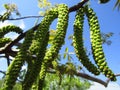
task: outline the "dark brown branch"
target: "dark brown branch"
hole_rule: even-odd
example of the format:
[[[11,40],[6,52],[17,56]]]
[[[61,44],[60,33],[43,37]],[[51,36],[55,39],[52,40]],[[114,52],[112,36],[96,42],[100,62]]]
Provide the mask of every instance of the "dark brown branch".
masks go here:
[[[77,76],[79,76],[86,79],[99,83],[105,86],[106,87],[107,87],[109,82],[110,82],[110,79],[108,79],[105,81],[102,80],[97,78],[84,73],[83,73],[78,72],[74,74]],[[118,76],[120,76],[120,74],[115,74],[116,78]]]
[[[18,20],[30,18],[39,18],[44,16],[26,16],[24,17],[16,18],[6,19],[9,20]]]
[[[19,43],[19,42],[14,45],[19,47],[20,46],[21,46],[22,43]]]
[[[78,3],[78,4],[73,6],[69,8],[69,12],[72,12],[77,10],[81,7],[87,2],[90,0],[83,0],[82,2]]]
[[[1,71],[0,69],[0,73],[1,73],[5,75],[6,74],[5,71]]]
[[[102,80],[97,78],[84,73],[83,73],[78,72],[74,74],[77,76],[79,76],[86,79],[99,83],[105,86],[106,88],[108,84],[108,83]]]
[[[6,53],[5,56],[7,59],[7,65],[9,66],[10,65],[10,61],[9,54]]]
[[[4,56],[0,56],[0,58],[7,58]]]

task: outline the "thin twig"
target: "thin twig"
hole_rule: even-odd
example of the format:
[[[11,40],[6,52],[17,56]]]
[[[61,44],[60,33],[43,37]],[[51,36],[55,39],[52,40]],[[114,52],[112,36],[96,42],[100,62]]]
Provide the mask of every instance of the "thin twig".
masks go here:
[[[43,16],[27,16],[18,18],[12,18],[6,20],[18,20],[31,18],[36,18],[45,17]]]
[[[5,75],[6,74],[5,71],[1,71],[0,69],[0,73],[1,73]]]
[[[81,7],[87,2],[90,0],[83,0],[82,2],[78,3],[78,4],[73,6],[69,8],[69,12],[72,12],[77,10]]]
[[[0,58],[7,58],[4,56],[0,56]]]
[[[10,63],[10,59],[8,54],[6,53],[5,55],[7,59],[7,64],[9,67]]]
[[[77,10],[81,7],[87,2],[90,0],[83,0],[82,2],[78,3],[78,4],[73,6],[69,8],[69,12],[72,12]],[[18,20],[30,18],[36,18],[45,17],[43,16],[27,16],[18,18],[12,18],[6,20]]]
[[[115,74],[115,76],[120,76],[120,74]]]

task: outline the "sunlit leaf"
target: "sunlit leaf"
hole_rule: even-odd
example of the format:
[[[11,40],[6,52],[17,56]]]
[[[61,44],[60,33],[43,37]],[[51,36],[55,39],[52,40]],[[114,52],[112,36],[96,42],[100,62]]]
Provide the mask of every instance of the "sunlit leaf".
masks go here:
[[[41,8],[47,8],[51,6],[51,3],[47,0],[38,0],[38,7]]]
[[[52,64],[55,69],[58,65],[57,61],[53,61]]]
[[[9,10],[10,6],[9,8],[8,4],[5,4],[3,5],[6,10]]]
[[[65,59],[67,55],[66,52],[65,54],[64,52],[63,59]]]
[[[65,52],[68,53],[68,48],[67,49],[66,47]]]

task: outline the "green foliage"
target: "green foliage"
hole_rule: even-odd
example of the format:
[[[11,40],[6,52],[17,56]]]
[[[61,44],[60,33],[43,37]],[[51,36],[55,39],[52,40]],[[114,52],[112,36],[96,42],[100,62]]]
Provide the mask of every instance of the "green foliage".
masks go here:
[[[38,0],[39,3],[38,4],[39,7],[42,8],[48,7],[52,5],[51,4],[48,0]]]
[[[9,19],[10,15],[10,13],[9,12],[5,12],[4,14],[0,16],[0,21],[4,22],[5,20]]]
[[[72,77],[68,75],[62,75],[62,81],[60,85],[59,86],[58,75],[56,74],[49,74],[49,72],[46,76],[45,80],[45,84],[43,88],[43,90],[86,90],[90,87],[90,83],[86,80],[82,80],[81,78],[77,77]]]
[[[20,82],[17,82],[15,86],[14,86],[12,90],[22,90],[22,86]]]
[[[22,86],[20,82],[17,82],[15,86],[14,86],[12,90],[22,90]],[[4,81],[4,77],[3,79],[0,79],[0,88],[2,87]],[[0,89],[0,90],[1,90],[2,89]]]
[[[47,0],[38,0],[38,7],[41,9],[39,13],[42,17],[43,16],[45,15],[46,12],[47,14],[52,6],[51,3]]]
[[[18,11],[17,5],[14,3],[7,3],[9,4],[4,4],[4,9],[5,7],[6,11],[11,13],[14,12],[18,15],[20,15]]]
[[[78,77],[73,76],[75,77],[72,77],[70,76],[65,74],[63,75],[62,76],[62,81],[60,85],[58,79],[59,78],[57,74],[53,73],[55,74],[48,73],[46,76],[45,81],[43,88],[43,90],[86,90],[92,85],[86,80],[82,79]],[[22,90],[22,84],[19,82],[17,82],[15,86],[14,85],[13,90]],[[0,88],[1,88],[4,81],[3,79],[1,80],[0,81]],[[33,90],[37,90],[37,89],[35,86],[31,89]]]
[[[6,3],[8,4],[4,4],[4,9],[5,7],[6,11],[3,15],[0,15],[0,21],[4,22],[6,20],[11,18],[9,17],[13,14],[11,13],[14,13],[18,16],[20,16],[20,14],[18,10],[17,5],[13,3]]]
[[[4,81],[2,80],[0,80],[0,88],[1,88]]]

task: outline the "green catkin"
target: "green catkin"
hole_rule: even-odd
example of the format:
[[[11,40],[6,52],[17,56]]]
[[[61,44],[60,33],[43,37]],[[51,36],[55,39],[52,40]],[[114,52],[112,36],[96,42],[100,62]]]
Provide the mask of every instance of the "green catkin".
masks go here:
[[[22,32],[22,31],[23,30],[18,27],[14,25],[7,25],[9,26],[5,26],[1,28],[0,29],[0,48],[5,46],[7,44],[12,41],[10,38],[5,38],[4,35],[10,32],[15,32],[19,34],[23,33]]]
[[[33,67],[35,60],[34,58],[33,59],[31,54],[29,54],[28,60],[26,60],[28,66],[27,66],[27,71],[25,75],[24,81],[22,82],[22,89],[25,82],[27,81],[28,78],[32,71],[32,67]],[[23,89],[22,90],[23,90]]]
[[[60,4],[58,7],[58,20],[56,33],[51,45],[52,45],[48,50],[45,55],[44,60],[42,63],[40,74],[39,85],[38,90],[42,90],[43,85],[45,76],[46,76],[46,71],[48,67],[48,64],[54,60],[55,60],[58,55],[59,51],[60,50],[62,45],[63,45],[65,36],[66,35],[66,31],[68,23],[68,7],[64,4]]]
[[[0,48],[5,46],[7,44],[12,41],[10,38],[0,38]]]
[[[0,38],[1,38],[6,34],[10,32],[14,32],[20,34],[23,32],[22,29],[14,25],[10,25],[0,28]]]
[[[40,71],[40,67],[42,62],[42,60],[45,54],[47,45],[48,45],[49,35],[49,31],[46,35],[46,36],[42,45],[39,50],[37,58],[32,67],[30,72],[29,73],[28,77],[27,75],[23,83],[23,89],[21,90],[29,90],[32,86],[33,84],[36,80],[38,76]]]
[[[45,16],[41,22],[39,26],[37,31],[35,32],[34,36],[35,36],[33,40],[32,45],[31,44],[29,51],[30,49],[30,52],[34,55],[36,55],[37,59],[35,63],[34,62],[33,71],[32,69],[31,73],[25,82],[23,82],[23,90],[29,90],[27,89],[31,88],[32,85],[37,78],[39,74],[41,68],[41,64],[44,57],[45,51],[44,53],[45,48],[44,45],[46,37],[46,33],[48,36],[48,31],[51,24],[53,20],[57,18],[58,13],[57,12],[57,8],[52,8]]]
[[[18,53],[15,58],[9,66],[7,71],[6,74],[5,79],[2,90],[12,90],[13,86],[14,86],[20,71],[22,66],[24,63],[24,61],[28,58],[26,57],[27,55],[27,50],[28,50],[31,43],[33,34],[33,30],[30,30],[26,35],[25,39],[21,47],[19,52]]]
[[[74,23],[74,31],[73,40],[73,44],[76,54],[80,61],[87,69],[87,70],[96,75],[99,75],[100,73],[97,67],[93,64],[92,63],[89,59],[84,48],[83,37],[83,31],[84,17],[84,8],[80,8],[76,15],[76,17]]]
[[[45,38],[46,34],[48,31],[50,26],[54,19],[55,20],[57,17],[57,9],[56,8],[52,8],[45,16],[41,22],[39,26],[37,31],[35,32],[35,36],[31,46],[30,49],[30,50],[34,55],[37,51],[38,53],[39,47],[41,47],[44,40],[42,39]]]
[[[116,81],[116,78],[114,74],[110,69],[107,64],[105,56],[103,50],[102,45],[102,41],[100,33],[100,29],[98,19],[95,13],[92,8],[88,8],[88,7],[87,5],[85,9],[86,15],[88,18],[88,20],[90,28],[90,33],[91,43],[92,49],[93,57],[95,61],[98,66],[98,67],[103,74],[106,74],[104,75],[112,80],[110,81]]]

